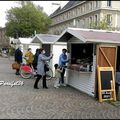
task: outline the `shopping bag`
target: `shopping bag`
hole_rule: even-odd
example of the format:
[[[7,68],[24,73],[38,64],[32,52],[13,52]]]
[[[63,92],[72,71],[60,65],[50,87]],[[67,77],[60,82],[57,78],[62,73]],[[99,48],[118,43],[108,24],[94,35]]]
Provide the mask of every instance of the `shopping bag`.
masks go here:
[[[20,64],[19,64],[16,62],[12,64],[12,69],[20,69]]]

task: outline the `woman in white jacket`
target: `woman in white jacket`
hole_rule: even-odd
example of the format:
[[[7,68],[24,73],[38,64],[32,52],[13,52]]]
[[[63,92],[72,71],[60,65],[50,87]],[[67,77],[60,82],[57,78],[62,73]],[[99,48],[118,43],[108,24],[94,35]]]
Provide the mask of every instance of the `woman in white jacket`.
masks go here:
[[[45,50],[42,48],[40,48],[40,53],[38,57],[37,68],[37,76],[34,86],[35,89],[40,89],[38,87],[38,83],[41,78],[43,77],[43,83],[42,81],[43,85],[44,86],[42,87],[47,89],[48,88],[46,84],[46,76],[45,65],[47,60],[48,62],[51,58],[52,60],[53,54],[48,57],[45,56],[44,53],[45,55]]]

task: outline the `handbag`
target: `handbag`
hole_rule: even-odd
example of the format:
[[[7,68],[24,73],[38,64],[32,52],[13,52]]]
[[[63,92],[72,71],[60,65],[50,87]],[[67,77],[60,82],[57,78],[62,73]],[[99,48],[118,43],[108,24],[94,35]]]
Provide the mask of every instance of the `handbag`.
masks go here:
[[[19,64],[16,62],[12,64],[12,69],[20,69],[20,64]]]
[[[47,65],[45,63],[44,68],[45,72],[49,71],[49,69]]]

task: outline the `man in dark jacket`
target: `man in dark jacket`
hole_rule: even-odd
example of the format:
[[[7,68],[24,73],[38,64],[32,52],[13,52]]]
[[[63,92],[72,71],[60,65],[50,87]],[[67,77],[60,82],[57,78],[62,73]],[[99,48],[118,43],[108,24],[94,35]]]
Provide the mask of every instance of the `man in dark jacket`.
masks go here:
[[[62,69],[60,83],[64,86],[66,86],[64,82],[64,77],[65,71],[66,63],[69,62],[69,61],[66,54],[67,53],[67,49],[62,49],[62,53],[59,57],[59,67],[63,68]]]
[[[23,54],[20,47],[18,47],[15,51],[15,62],[19,63],[18,64],[22,63],[22,56]],[[16,69],[16,75],[19,75],[19,69]]]

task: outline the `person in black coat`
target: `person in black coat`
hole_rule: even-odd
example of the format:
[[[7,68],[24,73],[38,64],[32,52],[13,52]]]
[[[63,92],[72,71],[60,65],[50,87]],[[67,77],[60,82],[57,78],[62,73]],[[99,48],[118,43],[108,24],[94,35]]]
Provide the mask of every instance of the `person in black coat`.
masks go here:
[[[36,54],[35,52],[33,63],[32,63],[34,70],[37,70],[37,67],[38,57],[40,53],[40,49],[38,47],[36,50]]]
[[[15,51],[15,62],[19,63],[18,64],[22,63],[22,58],[23,54],[20,47],[18,47]],[[19,75],[19,69],[16,69],[16,75]]]

